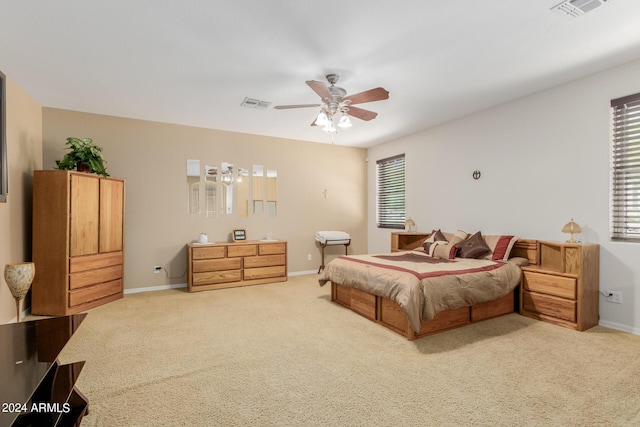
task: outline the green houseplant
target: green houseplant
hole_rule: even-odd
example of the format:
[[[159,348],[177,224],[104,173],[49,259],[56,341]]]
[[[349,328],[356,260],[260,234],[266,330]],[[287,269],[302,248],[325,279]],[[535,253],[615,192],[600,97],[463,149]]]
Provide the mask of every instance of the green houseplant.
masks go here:
[[[82,139],[73,137],[68,137],[66,144],[69,151],[61,160],[56,160],[57,169],[68,170],[76,169],[79,171],[85,171],[97,174],[106,177],[110,176],[106,170],[104,158],[102,154],[102,148],[94,144],[91,138],[86,138]]]

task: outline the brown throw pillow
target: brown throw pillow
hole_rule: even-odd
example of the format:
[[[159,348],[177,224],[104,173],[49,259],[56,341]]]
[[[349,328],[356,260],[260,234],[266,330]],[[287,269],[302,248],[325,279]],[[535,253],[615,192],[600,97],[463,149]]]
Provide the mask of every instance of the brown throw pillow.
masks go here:
[[[477,233],[465,240],[457,244],[459,249],[458,252],[458,256],[462,258],[479,258],[484,256],[491,252],[491,248],[486,244],[482,236],[480,230]]]
[[[436,230],[438,231],[432,231],[431,235],[424,241],[422,247],[423,245],[424,251],[428,254],[429,254],[430,248],[433,243],[437,241],[442,242],[446,242],[448,241],[444,235],[442,233],[440,229]]]
[[[432,256],[437,258],[453,260],[457,255],[458,247],[459,243],[463,241],[465,237],[461,237],[468,235],[464,232],[459,230],[451,238],[448,243],[440,242],[436,242],[431,248]]]

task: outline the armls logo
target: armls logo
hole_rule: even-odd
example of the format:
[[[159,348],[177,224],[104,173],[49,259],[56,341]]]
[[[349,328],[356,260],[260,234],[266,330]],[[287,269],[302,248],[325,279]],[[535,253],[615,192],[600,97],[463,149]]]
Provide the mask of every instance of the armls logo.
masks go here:
[[[31,412],[40,413],[67,413],[71,412],[71,407],[70,403],[61,403],[55,402],[57,403],[43,402],[34,402],[31,407]]]

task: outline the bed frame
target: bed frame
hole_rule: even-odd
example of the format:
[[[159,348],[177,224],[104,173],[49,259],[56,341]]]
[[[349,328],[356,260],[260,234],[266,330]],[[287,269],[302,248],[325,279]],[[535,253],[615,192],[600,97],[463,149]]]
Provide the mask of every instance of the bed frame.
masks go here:
[[[496,300],[456,309],[448,310],[439,313],[431,320],[423,321],[419,333],[414,331],[400,306],[387,298],[381,297],[353,288],[346,287],[336,283],[331,282],[331,300],[363,316],[404,336],[409,340],[413,340],[466,325],[517,311],[518,303],[518,288],[501,298]],[[523,257],[528,259],[530,264],[538,264],[537,241],[529,239],[519,239],[512,250],[511,257]]]

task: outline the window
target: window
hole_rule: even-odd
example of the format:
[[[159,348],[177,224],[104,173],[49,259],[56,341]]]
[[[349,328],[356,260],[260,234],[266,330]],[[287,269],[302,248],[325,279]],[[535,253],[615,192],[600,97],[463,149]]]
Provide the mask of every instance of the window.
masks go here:
[[[611,208],[611,239],[617,240],[640,241],[640,93],[617,99],[611,101],[613,130],[612,147]]]
[[[380,228],[385,228],[404,229],[405,213],[405,154],[395,156],[377,161],[377,196],[376,200],[377,204],[377,226]]]

